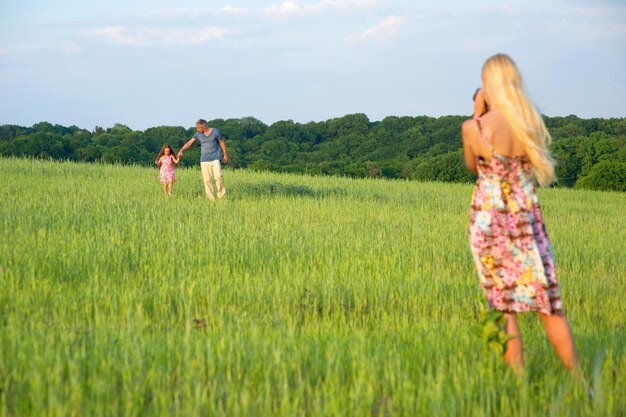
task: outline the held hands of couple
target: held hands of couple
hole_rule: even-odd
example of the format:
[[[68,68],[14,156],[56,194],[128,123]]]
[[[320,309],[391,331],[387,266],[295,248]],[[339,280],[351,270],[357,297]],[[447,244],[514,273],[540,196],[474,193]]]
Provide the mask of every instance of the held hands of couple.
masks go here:
[[[181,151],[179,151],[177,155],[177,159],[181,159],[183,155],[183,152]],[[223,160],[224,163],[227,163],[228,161],[228,156],[226,155],[224,155]]]

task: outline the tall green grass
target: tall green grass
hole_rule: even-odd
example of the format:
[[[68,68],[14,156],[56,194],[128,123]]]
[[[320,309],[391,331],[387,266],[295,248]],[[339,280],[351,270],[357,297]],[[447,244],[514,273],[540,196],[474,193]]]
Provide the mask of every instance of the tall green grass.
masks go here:
[[[489,355],[473,330],[485,305],[467,243],[468,206],[472,188],[464,185],[310,177],[225,170],[227,198],[211,203],[203,195],[199,169],[180,169],[172,198],[163,195],[157,171],[146,168],[0,159],[0,416],[320,416],[414,416],[418,415],[517,416],[618,416],[626,414],[626,306],[626,194],[549,189],[540,194],[557,260],[558,274],[584,372],[595,392],[594,400],[567,374],[545,337],[537,316],[521,315],[528,374],[519,381],[498,359]]]

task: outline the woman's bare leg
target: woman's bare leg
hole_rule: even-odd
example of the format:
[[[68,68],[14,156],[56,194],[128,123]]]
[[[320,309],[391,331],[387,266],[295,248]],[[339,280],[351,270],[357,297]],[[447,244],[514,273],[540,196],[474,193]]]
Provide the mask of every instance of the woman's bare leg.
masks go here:
[[[167,183],[163,184],[163,190],[166,195],[167,195]]]
[[[521,334],[515,313],[504,313],[504,317],[506,318],[506,334],[513,337],[507,342],[506,351],[503,358],[507,364],[509,364],[516,374],[521,374],[524,368],[523,349],[522,337]]]
[[[539,313],[543,323],[548,339],[554,347],[563,363],[569,371],[580,377],[580,371],[577,354],[572,334],[565,316],[563,312],[560,311],[550,316]]]

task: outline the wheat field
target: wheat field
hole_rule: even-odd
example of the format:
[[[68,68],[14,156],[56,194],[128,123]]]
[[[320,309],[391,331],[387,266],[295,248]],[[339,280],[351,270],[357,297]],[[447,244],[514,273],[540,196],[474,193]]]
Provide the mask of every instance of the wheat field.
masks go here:
[[[156,168],[86,164],[2,158],[0,168],[0,416],[466,416],[626,416],[626,194],[553,189],[539,191],[556,258],[566,313],[573,331],[584,373],[595,397],[568,375],[545,337],[539,318],[532,314],[520,316],[528,373],[518,379],[476,334],[479,313],[486,307],[466,240],[471,185],[298,176],[225,169],[226,199],[213,203],[204,198],[199,167],[178,170],[173,197],[164,197]]]

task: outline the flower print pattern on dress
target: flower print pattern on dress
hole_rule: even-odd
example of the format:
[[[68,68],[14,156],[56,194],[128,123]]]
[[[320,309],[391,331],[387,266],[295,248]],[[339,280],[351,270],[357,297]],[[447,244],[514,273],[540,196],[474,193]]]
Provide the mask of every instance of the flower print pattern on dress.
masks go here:
[[[484,292],[492,308],[505,312],[538,311],[549,315],[562,309],[560,290],[556,276],[554,258],[531,176],[531,164],[525,157],[508,158],[495,154],[489,160],[477,159],[478,178],[472,197],[470,216],[469,238],[473,256]]]
[[[481,211],[476,215],[475,222],[478,227],[484,232],[488,232],[490,230],[491,218],[489,211]]]
[[[175,173],[173,167],[173,163],[171,155],[163,155],[160,161],[161,163],[159,174],[159,179],[162,184],[166,184],[171,181],[172,182],[176,182],[176,178]]]

